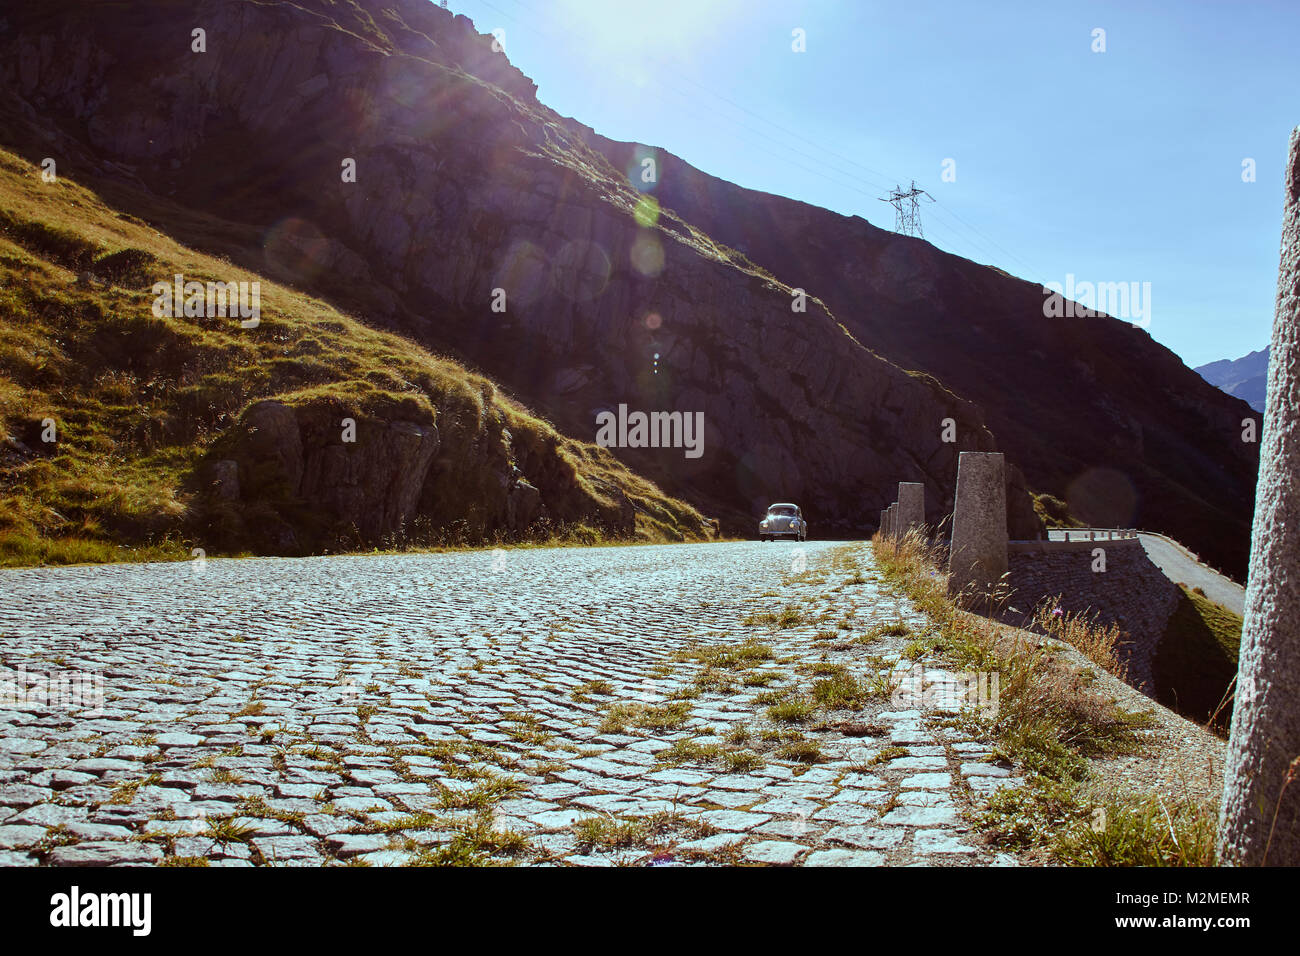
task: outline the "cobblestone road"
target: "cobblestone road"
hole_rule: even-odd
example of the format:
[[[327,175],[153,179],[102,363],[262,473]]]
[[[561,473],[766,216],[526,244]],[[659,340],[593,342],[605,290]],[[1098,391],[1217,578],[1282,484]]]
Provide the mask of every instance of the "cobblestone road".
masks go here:
[[[260,559],[0,572],[0,680],[18,689],[0,702],[0,865],[132,864],[291,865],[507,862],[573,865],[720,863],[871,865],[1015,862],[982,849],[963,823],[962,807],[1018,779],[987,758],[987,747],[942,726],[883,679],[927,622],[904,601],[884,593],[866,545],[750,543],[299,559]],[[77,675],[102,675],[102,710],[88,699]]]

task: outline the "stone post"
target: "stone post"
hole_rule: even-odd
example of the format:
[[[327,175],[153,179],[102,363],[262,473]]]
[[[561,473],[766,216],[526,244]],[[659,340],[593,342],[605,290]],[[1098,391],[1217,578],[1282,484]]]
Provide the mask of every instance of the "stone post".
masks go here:
[[[1005,468],[1004,455],[1000,453],[961,452],[959,458],[949,565],[951,591],[955,594],[965,593],[976,597],[991,593],[1008,568]]]
[[[924,526],[924,487],[923,483],[907,482],[900,482],[898,488],[899,536],[903,535],[913,528],[920,529]]]
[[[880,513],[879,532],[882,539],[887,536],[887,521],[888,509],[882,509]]]
[[[1234,711],[1225,760],[1225,787],[1217,842],[1221,864],[1300,866],[1300,707],[1300,560],[1300,127],[1292,130],[1285,183],[1281,254],[1258,475]]]

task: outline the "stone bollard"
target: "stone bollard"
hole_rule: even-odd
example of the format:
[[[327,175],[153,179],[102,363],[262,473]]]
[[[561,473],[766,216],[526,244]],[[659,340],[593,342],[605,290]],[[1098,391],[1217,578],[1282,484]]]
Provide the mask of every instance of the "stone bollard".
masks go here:
[[[1235,703],[1225,762],[1225,783],[1218,839],[1220,864],[1300,866],[1300,781],[1295,780],[1300,758],[1300,641],[1300,559],[1300,126],[1291,132],[1289,160],[1285,176],[1281,254],[1257,484]]]
[[[888,517],[888,508],[880,510],[879,533],[882,539],[887,537],[888,533],[888,527],[887,523]]]
[[[887,520],[886,518],[887,535],[891,540],[894,536],[895,528],[896,505],[892,503],[886,510]]]
[[[899,536],[905,535],[914,528],[921,529],[924,524],[924,485],[916,482],[900,482],[898,486],[898,498]]]
[[[967,592],[978,596],[991,593],[1008,569],[1005,468],[1004,455],[1000,453],[961,452],[959,456],[949,568],[951,591],[956,594]]]

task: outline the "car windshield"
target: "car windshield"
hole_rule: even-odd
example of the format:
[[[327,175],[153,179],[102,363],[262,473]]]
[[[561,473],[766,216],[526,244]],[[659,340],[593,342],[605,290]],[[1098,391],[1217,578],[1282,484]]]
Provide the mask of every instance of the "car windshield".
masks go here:
[[[795,515],[796,509],[790,506],[774,506],[768,509],[768,515],[779,516],[783,516],[787,517]]]

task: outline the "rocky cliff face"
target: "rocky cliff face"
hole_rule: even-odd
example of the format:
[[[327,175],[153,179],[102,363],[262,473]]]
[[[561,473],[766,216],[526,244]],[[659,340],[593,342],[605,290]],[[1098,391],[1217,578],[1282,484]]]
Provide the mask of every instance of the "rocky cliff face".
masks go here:
[[[636,506],[615,483],[595,481],[601,488],[583,489],[577,472],[554,447],[536,447],[529,435],[516,438],[496,421],[468,436],[447,416],[453,439],[444,445],[435,422],[404,419],[396,412],[351,418],[354,433],[344,440],[338,423],[357,412],[341,400],[321,399],[296,405],[268,398],[252,404],[210,453],[205,464],[207,491],[205,539],[223,548],[254,540],[262,550],[293,554],[426,540],[435,532],[455,539],[512,538],[537,529],[535,524],[585,523],[613,537],[632,537],[636,531]],[[672,523],[688,536],[705,537],[710,532],[703,521],[688,514]]]
[[[936,520],[950,505],[959,451],[997,448],[980,408],[929,376],[906,372],[863,346],[864,323],[850,297],[839,307],[798,295],[791,282],[819,295],[807,272],[768,256],[764,269],[722,244],[693,218],[709,214],[666,186],[671,164],[661,165],[659,203],[603,144],[537,102],[534,87],[466,21],[421,0],[273,3],[237,1],[86,6],[55,0],[9,14],[0,37],[0,85],[43,131],[42,141],[9,144],[31,158],[56,147],[76,158],[67,174],[120,181],[159,228],[273,278],[312,290],[365,317],[476,364],[578,439],[594,439],[597,412],[618,408],[705,414],[704,454],[690,459],[681,448],[622,448],[616,452],[625,462],[746,532],[753,511],[778,498],[799,500],[818,532],[868,530],[900,480],[923,481]],[[872,256],[873,286],[922,313],[959,294],[933,290],[945,275],[903,256],[882,271]],[[339,496],[361,495],[339,453],[322,450],[283,462],[292,481],[337,483]],[[393,434],[394,461],[418,470],[434,435]],[[1038,529],[1022,485],[1013,486],[1010,513],[1021,517],[1013,537],[1032,537]],[[1001,394],[998,416],[1012,419],[1020,401]],[[204,52],[194,52],[193,30],[204,30]],[[976,281],[996,284],[990,271],[973,268]],[[191,218],[159,211],[179,207],[197,211]],[[405,508],[376,518],[388,528]],[[354,161],[355,182],[342,173]]]

